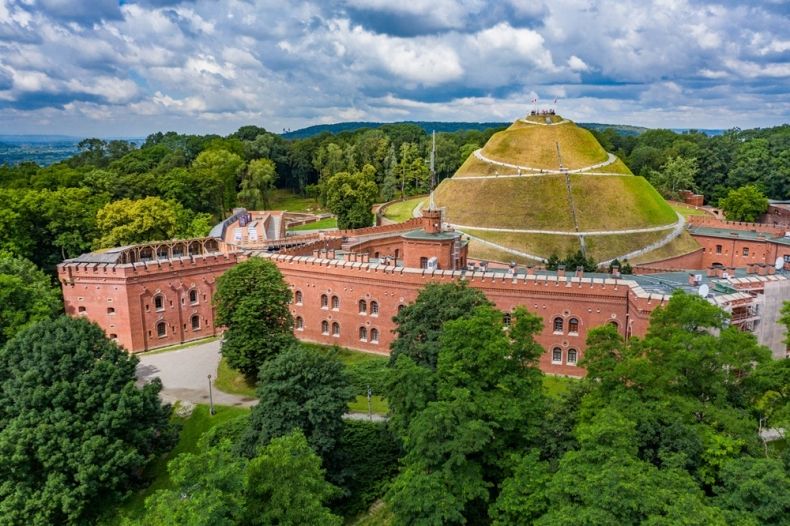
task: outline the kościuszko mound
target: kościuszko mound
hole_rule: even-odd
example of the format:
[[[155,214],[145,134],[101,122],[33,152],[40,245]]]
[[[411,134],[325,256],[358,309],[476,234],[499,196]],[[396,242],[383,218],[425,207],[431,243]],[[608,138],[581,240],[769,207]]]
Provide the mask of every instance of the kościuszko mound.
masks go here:
[[[435,205],[444,209],[444,220],[471,237],[470,256],[484,259],[525,261],[530,257],[546,258],[555,253],[560,256],[582,249],[600,263],[615,258],[648,261],[667,258],[694,250],[698,246],[683,229],[683,221],[643,177],[634,176],[620,159],[605,151],[590,132],[557,115],[533,115],[518,120],[507,129],[493,135],[485,146],[471,155],[451,179],[443,181],[434,192]]]

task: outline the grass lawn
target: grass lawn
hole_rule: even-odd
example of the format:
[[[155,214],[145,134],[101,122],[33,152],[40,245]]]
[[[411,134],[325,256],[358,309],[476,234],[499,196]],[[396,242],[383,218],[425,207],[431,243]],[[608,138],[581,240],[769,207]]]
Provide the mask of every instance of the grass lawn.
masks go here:
[[[394,515],[383,500],[378,500],[370,507],[369,511],[352,522],[350,522],[351,526],[389,526],[393,524],[394,520]]]
[[[307,343],[301,343],[302,346],[308,347],[327,354],[335,350],[340,361],[346,365],[352,365],[369,361],[385,361],[389,360],[389,356],[362,352],[334,346],[329,346]]]
[[[647,263],[689,253],[701,248],[699,244],[689,233],[684,231],[676,238],[666,245],[648,253],[635,258],[631,262],[632,264],[643,263]]]
[[[209,337],[184,343],[160,348],[140,353],[135,353],[139,356],[157,354],[179,350],[211,342],[216,340],[220,337],[216,336],[211,336]]]
[[[544,375],[543,382],[544,390],[549,397],[558,397],[563,394],[569,392],[571,385],[580,380],[568,377]]]
[[[326,212],[315,199],[298,195],[287,189],[275,189],[270,196],[270,206],[272,210],[280,210],[296,212],[306,212],[315,213]]]
[[[186,420],[173,416],[173,420],[181,423],[182,427],[177,445],[169,452],[153,462],[146,471],[146,475],[153,481],[148,487],[133,494],[118,506],[114,511],[113,516],[99,522],[105,525],[113,525],[120,524],[124,516],[139,522],[143,519],[145,499],[157,490],[171,488],[172,486],[167,470],[167,463],[174,458],[183,453],[193,453],[197,451],[197,443],[201,436],[213,427],[248,412],[246,408],[215,406],[216,414],[211,417],[208,405],[197,405],[191,415]]]
[[[371,398],[371,409],[373,413],[385,415],[389,410],[388,402],[382,397],[374,394]],[[367,397],[361,395],[356,397],[356,400],[349,403],[349,411],[357,413],[368,413],[368,406]]]
[[[233,369],[228,365],[226,360],[223,355],[220,361],[218,368],[217,377],[215,380],[215,388],[226,393],[235,394],[250,397],[255,397],[255,385],[249,383],[244,375]]]
[[[290,231],[298,231],[313,230],[324,229],[337,228],[337,218],[334,217],[322,219],[318,221],[297,226],[289,228]]]
[[[554,253],[561,257],[574,253],[580,249],[580,243],[577,236],[550,235],[544,234],[529,234],[502,232],[481,231],[469,229],[464,232],[481,239],[530,254],[547,258]],[[514,260],[512,255],[505,263]]]
[[[682,215],[687,218],[690,216],[704,216],[709,214],[703,210],[695,208],[694,207],[678,203],[669,203],[669,206],[674,210]]]
[[[604,261],[613,258],[622,256],[656,242],[670,234],[671,229],[654,232],[649,232],[611,236],[589,236],[585,238],[585,245],[587,250],[587,254],[592,257],[595,261]]]
[[[422,202],[427,198],[424,196],[413,198],[391,204],[384,211],[384,217],[392,221],[399,223],[411,219],[413,210]]]
[[[571,124],[556,126],[540,126],[519,124],[501,132],[494,134],[484,147],[483,152],[489,159],[537,168],[558,169],[560,165],[556,144],[559,144],[563,165],[569,169],[577,169],[607,161],[607,153],[589,131]]]

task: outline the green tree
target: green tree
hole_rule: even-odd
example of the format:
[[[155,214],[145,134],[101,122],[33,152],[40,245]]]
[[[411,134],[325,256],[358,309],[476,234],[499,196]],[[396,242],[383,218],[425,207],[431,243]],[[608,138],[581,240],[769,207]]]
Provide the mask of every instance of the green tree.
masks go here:
[[[411,358],[416,364],[435,369],[439,351],[439,340],[444,324],[448,321],[457,319],[467,314],[480,305],[491,305],[481,290],[469,287],[465,281],[459,281],[446,284],[429,283],[420,292],[415,302],[406,306],[394,317],[396,338],[391,345],[390,364],[394,365],[400,355],[403,354]]]
[[[226,327],[221,351],[231,367],[240,371],[251,380],[257,379],[259,369],[266,361],[274,357],[293,344],[295,340],[292,331],[293,320],[288,307],[292,295],[278,268],[270,261],[254,257],[226,271],[218,280],[214,301],[216,310],[215,324]]]
[[[97,226],[99,237],[95,244],[97,248],[113,247],[159,240],[165,240],[175,238],[183,227],[179,219],[183,217],[184,209],[178,203],[165,201],[158,197],[148,197],[138,200],[124,199],[108,203],[97,212]]]
[[[378,198],[379,192],[375,182],[375,170],[371,165],[367,165],[359,172],[353,173],[343,172],[337,173],[327,178],[323,184],[327,207],[338,217],[338,228],[343,229],[361,228],[370,226],[374,223],[371,208]]]
[[[747,185],[737,189],[730,190],[725,198],[721,199],[719,204],[728,220],[752,222],[756,221],[761,215],[767,211],[769,205],[768,200],[762,192],[755,186],[751,185]]]
[[[141,388],[136,386],[135,370],[138,360],[107,339],[100,328],[84,319],[62,318],[40,322],[20,333],[0,350],[0,464],[0,515],[8,524],[85,524],[125,494],[133,486],[146,463],[172,445],[175,436],[168,421],[169,407],[161,405],[158,394],[162,384],[157,380]]]
[[[778,322],[785,326],[785,330],[786,334],[785,342],[790,346],[790,300],[784,302],[781,310],[781,314]]]
[[[62,309],[60,291],[52,286],[50,278],[40,270],[31,262],[22,258],[15,257],[7,253],[0,252],[0,346],[4,345],[6,341],[22,330],[39,321],[51,318]]]
[[[488,504],[495,499],[495,490],[507,475],[502,460],[532,445],[537,435],[544,411],[541,374],[535,366],[536,346],[534,339],[542,324],[523,309],[517,309],[512,333],[503,329],[502,313],[485,304],[476,308],[467,316],[445,323],[435,375],[436,398],[419,410],[409,424],[404,443],[406,452],[401,473],[393,483],[388,497],[398,524],[451,524],[484,522],[488,514]],[[407,355],[398,357],[398,366],[412,361]],[[420,374],[428,369],[415,367],[414,371]]]
[[[262,365],[257,393],[259,402],[252,410],[249,429],[239,445],[240,449],[246,456],[253,456],[257,448],[268,443],[272,438],[285,435],[298,428],[302,431],[315,451],[323,457],[328,457],[343,432],[342,416],[348,410],[348,401],[354,397],[341,363],[336,357],[328,357],[312,349],[299,346],[294,346]]]
[[[790,477],[780,461],[772,459],[759,459],[744,457],[727,462],[721,470],[721,484],[714,488],[716,495],[713,501],[718,507],[727,511],[729,524],[747,524],[771,526],[790,526]]]
[[[277,178],[276,167],[273,161],[263,158],[253,160],[249,162],[243,174],[241,182],[241,189],[238,194],[238,200],[242,205],[251,210],[261,210],[269,208],[269,194],[274,188]]]
[[[201,181],[201,199],[205,202],[215,203],[214,210],[220,218],[235,205],[237,191],[237,179],[244,166],[244,161],[238,154],[222,149],[209,149],[200,153],[192,164],[191,169]]]
[[[654,171],[650,172],[649,180],[658,191],[666,198],[677,199],[681,190],[696,190],[695,180],[698,170],[696,158],[671,157],[661,167],[660,172]]]

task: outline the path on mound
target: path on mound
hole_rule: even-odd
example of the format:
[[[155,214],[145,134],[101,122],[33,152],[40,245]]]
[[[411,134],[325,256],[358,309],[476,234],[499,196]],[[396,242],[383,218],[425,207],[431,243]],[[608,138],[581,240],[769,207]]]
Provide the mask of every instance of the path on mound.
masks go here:
[[[613,164],[618,159],[614,154],[607,152],[607,160],[603,162],[585,167],[571,170],[561,169],[563,170],[544,169],[509,163],[494,160],[487,157],[483,154],[482,148],[473,152],[473,155],[479,160],[486,163],[507,168],[532,172],[539,172],[539,174],[574,174],[583,172],[589,170],[593,170]]]
[[[611,230],[585,231],[543,230],[537,229],[522,229],[474,226],[446,223],[453,227],[460,230],[470,229],[480,231],[533,234],[542,234],[572,236],[595,236],[618,235],[644,233],[661,231],[685,226],[685,220],[681,217],[678,222],[672,224],[653,227],[637,228],[633,229]]]

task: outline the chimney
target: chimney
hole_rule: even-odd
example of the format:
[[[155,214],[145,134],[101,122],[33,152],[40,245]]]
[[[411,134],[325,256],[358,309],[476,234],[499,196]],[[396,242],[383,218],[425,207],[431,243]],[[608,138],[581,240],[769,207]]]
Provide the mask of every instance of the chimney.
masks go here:
[[[527,276],[531,276],[535,274],[535,270],[533,265],[528,265],[526,268],[526,274]]]
[[[618,265],[613,265],[611,274],[613,278],[619,278],[621,277],[620,268]]]
[[[577,278],[583,278],[584,274],[584,267],[582,266],[577,266],[576,270],[575,275]]]
[[[442,231],[442,215],[441,210],[436,209],[422,210],[422,228],[427,233],[438,233]]]
[[[757,274],[761,276],[765,276],[767,273],[767,265],[763,264],[757,264]]]
[[[565,277],[565,265],[559,265],[557,268],[556,275],[557,273],[557,277]]]

